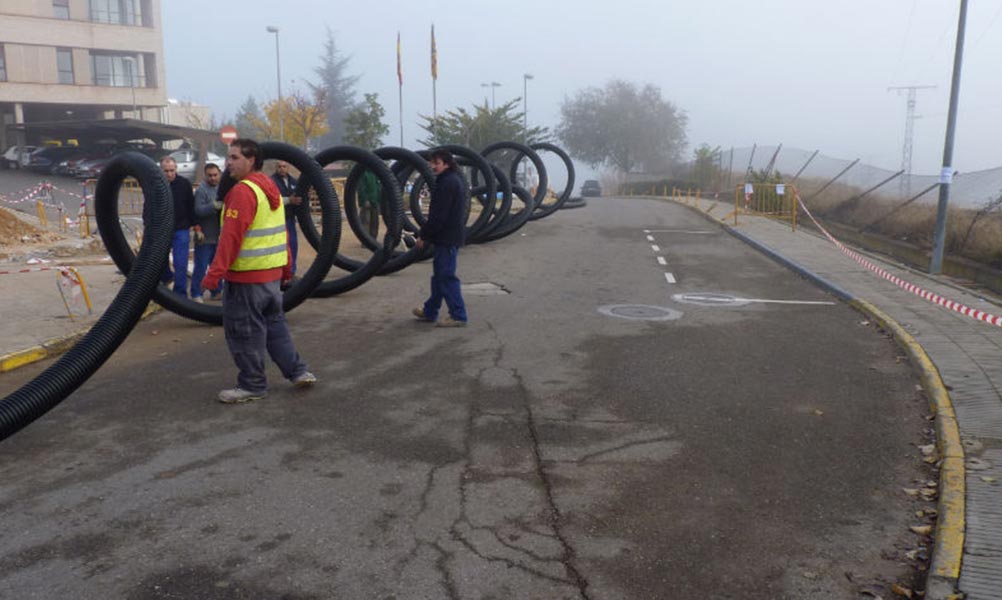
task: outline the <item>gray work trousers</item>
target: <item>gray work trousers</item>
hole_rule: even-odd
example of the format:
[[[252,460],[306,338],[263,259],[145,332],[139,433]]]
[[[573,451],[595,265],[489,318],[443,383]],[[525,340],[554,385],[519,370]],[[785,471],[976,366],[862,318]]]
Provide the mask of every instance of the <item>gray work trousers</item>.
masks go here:
[[[282,308],[282,295],[279,281],[265,283],[240,283],[226,282],[223,298],[223,325],[227,344],[238,370],[238,387],[251,392],[264,392],[267,388],[265,369],[266,353],[276,363],[285,377],[291,380],[307,371],[307,366],[295,349]]]

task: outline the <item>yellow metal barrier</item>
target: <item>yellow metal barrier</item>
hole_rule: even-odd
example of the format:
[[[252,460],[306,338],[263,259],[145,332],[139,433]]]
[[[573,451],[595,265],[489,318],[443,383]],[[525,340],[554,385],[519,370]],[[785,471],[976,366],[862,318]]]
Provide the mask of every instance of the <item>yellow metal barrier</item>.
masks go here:
[[[739,184],[735,189],[735,200],[734,221],[737,226],[738,213],[753,214],[789,222],[795,232],[797,224],[797,207],[796,200],[797,190],[794,185],[782,183]]]

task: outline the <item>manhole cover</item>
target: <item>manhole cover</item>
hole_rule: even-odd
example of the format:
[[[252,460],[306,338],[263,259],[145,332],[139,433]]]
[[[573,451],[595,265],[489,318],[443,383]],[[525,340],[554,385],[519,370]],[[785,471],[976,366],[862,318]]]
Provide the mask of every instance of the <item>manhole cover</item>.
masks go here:
[[[463,295],[478,296],[501,295],[509,294],[510,292],[502,286],[491,282],[477,282],[479,283],[461,284],[461,290]]]
[[[598,308],[599,312],[608,316],[636,320],[652,320],[656,321],[675,320],[682,316],[681,312],[669,308],[647,305],[606,305]]]
[[[724,294],[705,292],[697,293],[673,294],[672,299],[681,303],[692,304],[706,306],[742,306],[748,304],[748,300]]]

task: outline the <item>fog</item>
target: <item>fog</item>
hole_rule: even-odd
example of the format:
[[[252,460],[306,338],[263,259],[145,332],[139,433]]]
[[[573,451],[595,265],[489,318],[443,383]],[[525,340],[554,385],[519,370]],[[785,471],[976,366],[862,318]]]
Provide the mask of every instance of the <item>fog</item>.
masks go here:
[[[342,3],[296,0],[265,2],[258,0],[164,0],[162,4],[168,93],[172,97],[209,105],[217,119],[233,117],[249,94],[263,102],[276,97],[275,38],[265,26],[278,26],[283,93],[315,80],[327,25],[333,30],[339,51],[350,58],[348,73],[358,75],[357,94],[377,92],[391,130],[383,142],[396,145],[401,141],[396,64],[396,37],[401,36],[403,83],[403,145],[414,148],[424,136],[419,115],[431,115],[430,28],[434,23],[438,53],[437,105],[439,113],[489,100],[492,89],[480,84],[494,82],[497,105],[523,96],[523,73],[534,75],[527,83],[528,123],[554,128],[560,121],[560,103],[583,88],[602,86],[611,79],[653,84],[689,117],[687,159],[700,143],[724,148],[782,144],[896,169],[901,165],[907,95],[887,89],[892,86],[929,85],[937,88],[918,91],[912,161],[913,173],[937,174],[941,163],[960,1],[934,0],[844,0],[840,2],[785,0],[695,2],[628,0],[601,2],[570,0],[482,2],[390,1]],[[1002,165],[1002,81],[997,64],[1002,56],[1002,0],[970,0],[953,167],[964,172]]]

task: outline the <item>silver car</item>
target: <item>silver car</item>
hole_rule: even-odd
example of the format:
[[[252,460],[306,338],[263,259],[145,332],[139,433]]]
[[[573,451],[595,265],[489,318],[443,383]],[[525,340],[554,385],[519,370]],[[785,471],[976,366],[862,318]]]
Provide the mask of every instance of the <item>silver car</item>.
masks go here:
[[[177,174],[182,176],[190,180],[194,180],[198,159],[198,151],[190,149],[174,151],[170,156],[177,164]],[[221,170],[225,168],[225,158],[219,156],[208,151],[206,158],[205,164],[212,163],[216,164]]]

